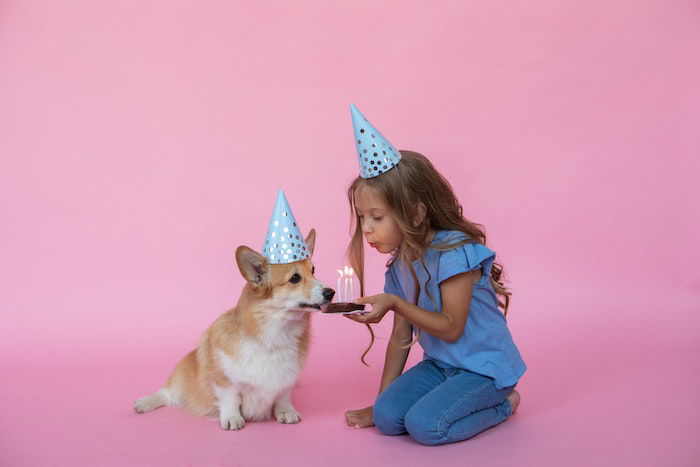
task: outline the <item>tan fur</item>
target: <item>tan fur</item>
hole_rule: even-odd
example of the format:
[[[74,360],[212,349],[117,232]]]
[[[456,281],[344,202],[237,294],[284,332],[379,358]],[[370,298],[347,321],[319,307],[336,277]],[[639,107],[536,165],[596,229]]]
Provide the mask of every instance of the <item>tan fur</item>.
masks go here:
[[[179,362],[161,390],[154,394],[137,399],[134,406],[137,412],[147,412],[163,405],[182,407],[199,416],[219,416],[222,429],[239,429],[247,421],[267,418],[273,414],[281,423],[296,423],[301,418],[291,404],[291,392],[309,352],[311,312],[298,310],[298,303],[319,304],[329,302],[334,291],[324,288],[314,277],[310,258],[295,263],[270,265],[262,256],[245,247],[239,247],[235,255],[241,272],[248,282],[243,289],[237,306],[217,318],[201,337],[197,348],[189,353]],[[315,241],[315,232],[313,228],[305,240],[312,254]],[[301,281],[295,284],[289,280],[294,273],[301,275]]]

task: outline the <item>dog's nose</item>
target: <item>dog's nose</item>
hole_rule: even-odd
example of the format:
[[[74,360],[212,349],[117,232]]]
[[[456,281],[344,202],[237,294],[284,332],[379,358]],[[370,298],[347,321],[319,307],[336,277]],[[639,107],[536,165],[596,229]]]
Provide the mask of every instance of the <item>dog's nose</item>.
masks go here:
[[[323,291],[323,298],[330,301],[333,297],[335,293],[336,292],[332,289],[328,288],[324,288]]]

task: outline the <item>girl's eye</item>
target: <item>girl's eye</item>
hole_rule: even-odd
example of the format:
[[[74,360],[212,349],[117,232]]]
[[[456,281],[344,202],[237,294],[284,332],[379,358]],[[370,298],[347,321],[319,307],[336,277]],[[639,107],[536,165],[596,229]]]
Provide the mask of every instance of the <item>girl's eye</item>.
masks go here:
[[[383,217],[384,216],[380,216],[378,217],[374,217],[372,218],[376,221],[380,221]]]
[[[295,284],[300,282],[301,280],[301,276],[297,273],[296,273],[292,275],[289,281],[290,282]]]

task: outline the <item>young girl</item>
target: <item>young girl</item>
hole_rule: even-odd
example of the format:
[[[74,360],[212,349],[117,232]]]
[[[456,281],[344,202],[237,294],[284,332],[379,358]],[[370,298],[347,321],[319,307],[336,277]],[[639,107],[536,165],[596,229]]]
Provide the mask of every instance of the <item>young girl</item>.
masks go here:
[[[495,261],[495,253],[485,246],[485,235],[480,226],[464,218],[461,207],[449,184],[425,157],[415,152],[396,150],[352,105],[361,174],[349,187],[348,198],[356,220],[355,232],[347,253],[360,281],[360,292],[364,295],[363,240],[379,252],[390,255],[383,294],[359,298],[357,302],[371,305],[371,311],[364,315],[346,315],[349,319],[362,323],[379,323],[388,311],[394,311],[393,330],[387,350],[378,396],[373,407],[346,412],[347,424],[357,427],[375,426],[386,435],[408,434],[421,444],[436,445],[464,440],[506,420],[517,408],[520,398],[514,387],[527,368],[507,329],[505,316],[510,294],[501,281],[502,268]],[[402,374],[411,345],[417,341],[424,350],[424,360]]]

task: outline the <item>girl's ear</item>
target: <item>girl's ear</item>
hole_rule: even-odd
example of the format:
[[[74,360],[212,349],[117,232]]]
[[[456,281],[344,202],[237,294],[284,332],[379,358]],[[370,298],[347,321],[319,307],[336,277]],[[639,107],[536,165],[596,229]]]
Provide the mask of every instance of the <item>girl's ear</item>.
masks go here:
[[[427,213],[427,209],[425,205],[421,202],[418,206],[417,209],[417,213],[415,218],[414,219],[414,226],[416,227],[422,223],[425,218]]]
[[[307,246],[309,251],[309,255],[312,256],[314,251],[316,233],[314,228],[312,228],[305,239],[305,242]]]

